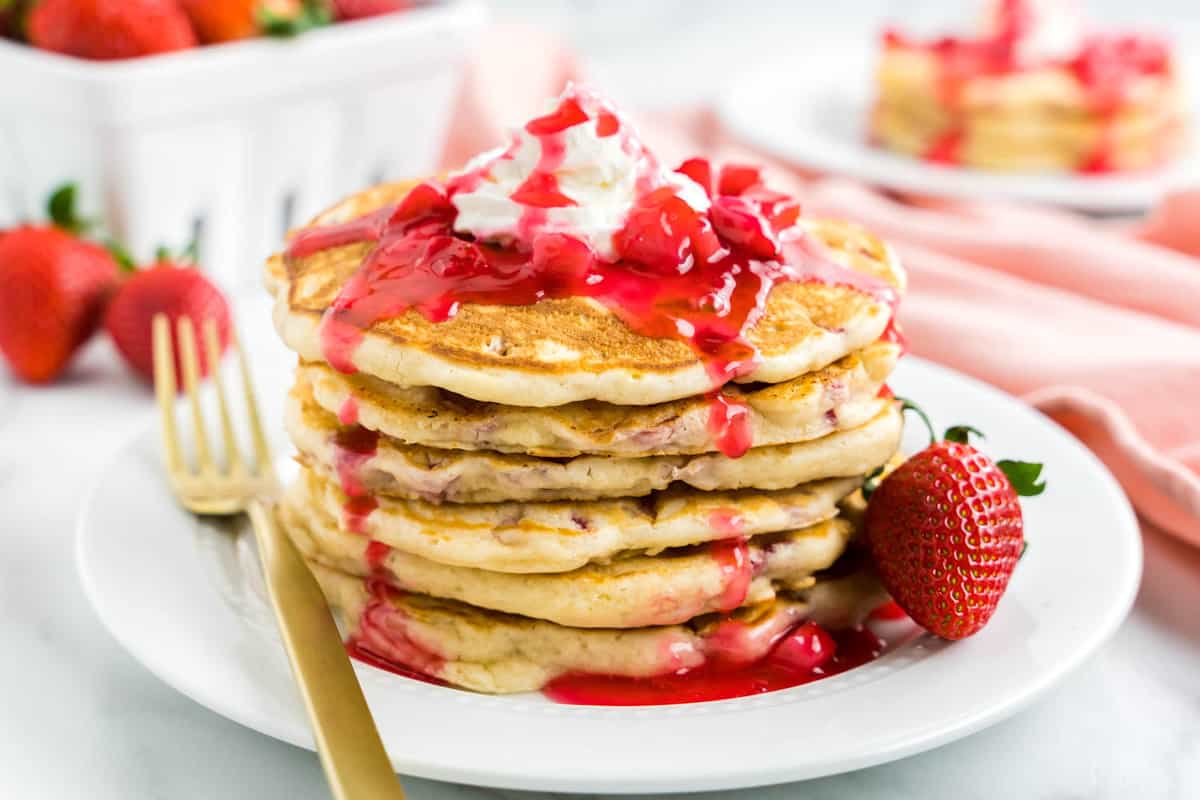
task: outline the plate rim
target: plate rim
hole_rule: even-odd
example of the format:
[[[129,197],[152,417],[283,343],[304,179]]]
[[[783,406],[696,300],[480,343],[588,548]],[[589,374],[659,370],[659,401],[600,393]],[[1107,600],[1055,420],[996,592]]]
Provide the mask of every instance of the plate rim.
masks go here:
[[[555,792],[668,793],[754,788],[822,777],[878,765],[926,751],[975,733],[1021,711],[1092,657],[1125,620],[1137,596],[1143,568],[1143,548],[1137,518],[1123,491],[1107,467],[1089,450],[1052,419],[1026,404],[1023,408],[1073,441],[1075,448],[1102,481],[1122,512],[1112,525],[1128,531],[1121,539],[1130,568],[1124,572],[1124,585],[1111,586],[1114,601],[1096,621],[1085,641],[1051,668],[1040,670],[1039,679],[1005,695],[979,704],[974,711],[955,722],[865,753],[849,753],[838,759],[825,759],[818,768],[781,765],[741,764],[700,773],[691,772],[626,778],[616,769],[601,778],[586,777],[581,781],[543,769],[535,773],[515,768],[505,771],[478,767],[472,763],[427,763],[393,752],[388,753],[398,773],[416,777],[498,789]],[[247,728],[300,748],[315,750],[315,745],[307,729],[297,733],[274,718],[253,716],[223,701],[221,697],[156,658],[152,650],[128,635],[106,610],[88,562],[88,524],[109,469],[101,468],[89,481],[75,522],[74,562],[85,596],[99,620],[122,648],[159,680],[209,710]],[[979,379],[912,355],[905,359],[944,377],[969,384],[973,390],[999,396],[1003,401],[1020,403],[1019,399]],[[105,465],[115,464],[127,451],[137,449],[157,424],[156,414],[148,412],[148,418],[106,456]]]

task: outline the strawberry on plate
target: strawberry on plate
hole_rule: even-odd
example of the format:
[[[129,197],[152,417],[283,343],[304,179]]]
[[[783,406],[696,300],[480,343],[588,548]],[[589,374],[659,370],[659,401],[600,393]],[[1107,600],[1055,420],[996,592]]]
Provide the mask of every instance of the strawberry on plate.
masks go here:
[[[200,338],[202,321],[211,319],[216,323],[220,349],[223,354],[229,342],[231,326],[229,309],[223,294],[193,265],[160,254],[159,259],[148,268],[135,272],[124,284],[110,303],[104,322],[105,328],[123,358],[137,373],[148,381],[153,379],[152,321],[158,313],[166,313],[173,327],[181,316],[191,317]],[[199,344],[200,374],[205,377],[211,370],[202,340]],[[177,349],[175,353],[177,385],[182,387],[182,373]]]
[[[76,236],[83,226],[74,213],[75,186],[67,184],[52,195],[49,209],[54,225],[25,225],[0,233],[0,343],[0,352],[18,378],[31,383],[49,383],[64,370],[72,357],[98,328],[107,302],[118,284],[118,264],[105,248]]]
[[[196,46],[196,38],[188,19],[175,0],[39,0],[28,15],[27,32],[29,42],[39,48],[88,59],[105,60],[130,58],[185,49]]]
[[[1023,520],[1019,497],[1041,494],[1046,485],[1038,482],[1042,465],[1015,461],[994,461],[967,442],[970,433],[979,433],[966,425],[952,428],[938,441],[926,416],[906,401],[905,409],[916,410],[929,428],[932,443],[885,477],[871,493],[863,525],[866,539],[884,586],[899,606],[923,628],[946,639],[962,639],[979,631],[991,618],[1024,549]]]

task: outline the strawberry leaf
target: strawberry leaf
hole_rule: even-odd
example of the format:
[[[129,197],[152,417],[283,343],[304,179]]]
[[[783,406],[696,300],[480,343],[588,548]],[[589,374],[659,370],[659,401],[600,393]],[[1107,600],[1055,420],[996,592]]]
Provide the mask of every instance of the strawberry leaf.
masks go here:
[[[295,36],[312,29],[330,24],[333,20],[329,4],[323,0],[305,0],[302,11],[293,15],[281,14],[266,8],[259,9],[258,23],[263,35],[286,38]]]
[[[972,426],[966,425],[958,425],[947,429],[944,436],[944,440],[964,444],[969,444],[969,435],[973,434],[981,438],[986,438],[982,432]]]
[[[996,464],[1008,478],[1019,496],[1038,496],[1046,489],[1046,481],[1038,482],[1043,468],[1043,464],[1009,460],[1000,460]]]
[[[123,272],[131,273],[136,271],[136,263],[131,254],[126,250],[122,244],[112,239],[108,239],[103,244],[106,249]]]
[[[902,411],[912,411],[917,414],[923,422],[929,433],[930,437],[930,443],[937,441],[937,436],[931,421],[926,413],[912,401],[906,398],[897,396],[896,398],[901,404]]]
[[[861,492],[864,499],[869,500],[871,496],[881,483],[887,465],[881,465],[865,477],[861,488]]]
[[[47,207],[48,215],[55,226],[74,234],[81,234],[91,227],[91,222],[78,217],[76,206],[78,187],[75,182],[68,182],[57,188],[49,197]]]
[[[1025,556],[1029,546],[1028,540],[1022,540],[1022,546],[1021,551],[1018,555],[1018,562]]]

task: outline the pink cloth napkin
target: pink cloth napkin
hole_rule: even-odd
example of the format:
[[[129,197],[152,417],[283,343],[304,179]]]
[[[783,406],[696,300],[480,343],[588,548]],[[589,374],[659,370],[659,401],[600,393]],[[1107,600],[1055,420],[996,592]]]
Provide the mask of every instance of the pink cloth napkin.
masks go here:
[[[1200,191],[1172,196],[1137,228],[1118,231],[1065,212],[996,203],[898,200],[844,179],[808,175],[745,150],[726,136],[711,113],[700,111],[639,120],[644,138],[669,162],[702,152],[717,160],[766,161],[772,182],[798,190],[808,212],[859,221],[894,244],[910,275],[910,288],[899,315],[914,353],[972,375],[1020,396],[1068,428],[1105,462],[1123,486],[1143,520],[1200,546]],[[573,58],[555,40],[525,29],[488,38],[506,44],[502,51],[484,52],[466,82],[457,126],[445,153],[446,166],[456,166],[471,154],[503,142],[503,128],[535,115],[575,72]],[[515,35],[525,46],[512,48]]]

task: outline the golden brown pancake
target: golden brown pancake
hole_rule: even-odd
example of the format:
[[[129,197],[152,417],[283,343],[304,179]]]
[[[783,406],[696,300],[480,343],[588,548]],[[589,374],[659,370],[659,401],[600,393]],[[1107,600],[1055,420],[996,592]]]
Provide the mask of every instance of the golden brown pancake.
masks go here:
[[[477,449],[560,458],[585,454],[640,457],[669,454],[694,454],[718,451],[718,442],[711,425],[712,403],[705,396],[695,396],[650,406],[619,406],[597,401],[583,401],[552,408],[532,408],[480,402],[428,387],[401,388],[364,375],[346,376],[323,364],[306,363],[297,368],[297,390],[330,413],[338,414],[350,405],[359,424],[405,443],[456,449]],[[878,395],[901,353],[898,345],[878,341],[823,368],[779,384],[728,386],[722,391],[733,401],[745,403],[751,445],[755,447],[805,441],[859,426],[878,415],[888,403]]]
[[[676,482],[707,491],[746,489],[778,490],[817,480],[865,474],[897,450],[902,432],[902,417],[896,404],[890,404],[865,424],[805,442],[753,448],[736,460],[717,453],[688,456],[609,457],[588,455],[563,460],[479,450],[451,450],[403,444],[386,436],[379,437],[373,454],[347,460],[337,441],[346,430],[333,415],[311,402],[311,396],[301,384],[289,395],[284,424],[304,463],[330,480],[348,479],[376,495],[433,502],[478,503],[585,500],[619,497],[637,497],[665,489]]]
[[[303,519],[317,511],[338,520],[343,527],[402,551],[442,564],[513,573],[566,572],[633,551],[654,554],[666,549],[732,538],[805,528],[836,516],[838,502],[859,488],[861,476],[819,481],[780,491],[703,492],[680,486],[639,499],[617,499],[574,502],[468,504],[433,504],[421,501],[377,498],[377,508],[364,515],[346,513],[348,499],[338,487],[306,468],[286,493],[284,501]]]
[[[519,306],[464,305],[453,319],[435,324],[413,309],[370,326],[351,357],[357,370],[397,386],[435,386],[476,400],[543,408],[590,399],[625,405],[653,404],[704,393],[712,389],[712,378],[691,346],[680,340],[638,335],[608,309],[590,298],[566,298]],[[780,383],[826,365],[880,338],[891,318],[891,308],[873,296],[845,286],[810,282],[786,282],[775,285],[758,322],[745,332],[745,339],[760,351],[762,363],[740,381]],[[307,361],[325,360],[319,330],[322,317],[371,247],[365,243],[328,249],[299,260],[273,256],[266,266],[267,283],[276,293],[275,324],[285,343]],[[839,263],[902,291],[906,278],[890,248],[861,228],[850,223],[803,219],[802,223]],[[402,198],[415,183],[403,182],[376,187],[348,198],[315,219],[313,225],[347,221]]]
[[[755,660],[765,656],[778,637],[806,618],[831,629],[856,624],[886,598],[875,579],[862,571],[842,578],[818,581],[811,589],[722,615],[705,615],[686,624],[629,629],[577,628],[473,607],[462,603],[410,593],[372,591],[364,579],[309,562],[331,606],[341,618],[355,647],[377,658],[434,677],[458,687],[486,693],[514,693],[538,690],[563,673],[582,672],[631,677],[648,677],[701,666],[711,659]]]
[[[654,556],[630,555],[565,573],[514,574],[443,565],[393,549],[376,556],[367,538],[341,530],[328,516],[314,514],[302,519],[290,506],[285,508],[284,519],[290,534],[306,558],[348,574],[384,580],[395,588],[565,625],[589,628],[630,628],[681,623],[703,614],[727,611],[773,599],[778,591],[808,589],[815,581],[813,574],[830,567],[845,549],[856,529],[848,522],[837,518],[800,530],[754,537],[747,543],[725,542],[714,545],[669,550]]]

